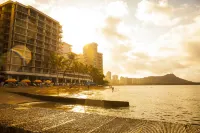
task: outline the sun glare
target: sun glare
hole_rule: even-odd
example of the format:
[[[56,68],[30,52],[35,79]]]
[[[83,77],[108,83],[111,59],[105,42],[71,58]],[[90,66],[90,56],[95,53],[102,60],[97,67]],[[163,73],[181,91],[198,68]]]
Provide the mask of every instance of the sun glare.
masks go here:
[[[58,16],[56,12],[60,12],[62,11],[57,10],[57,11],[53,13],[53,16],[57,17],[58,21],[59,19],[60,21],[63,26],[63,32],[64,30],[63,37],[63,41],[73,45],[73,49],[72,47],[73,52],[81,53],[82,51],[83,46],[88,43],[96,41],[98,38],[98,29],[103,23],[103,15],[98,10],[92,9],[78,8],[74,7],[70,7],[66,9],[63,12],[65,12],[65,17],[63,17],[63,15]]]

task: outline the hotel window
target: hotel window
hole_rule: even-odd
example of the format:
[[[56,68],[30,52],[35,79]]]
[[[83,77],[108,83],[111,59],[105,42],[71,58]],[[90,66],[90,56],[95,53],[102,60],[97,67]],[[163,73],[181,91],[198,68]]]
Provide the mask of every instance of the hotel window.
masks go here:
[[[26,25],[26,22],[22,20],[18,19],[15,20],[16,25],[23,26],[25,29]]]
[[[27,43],[32,44],[34,44],[35,39],[33,38],[31,38],[27,37]]]
[[[28,13],[28,9],[22,6],[18,5],[17,6],[17,10],[27,14]]]
[[[25,42],[26,40],[25,36],[20,35],[16,34],[15,35],[15,39],[16,41]]]
[[[30,16],[35,17],[37,16],[37,14],[34,10],[30,9]]]
[[[36,32],[28,30],[27,33],[28,36],[32,38],[36,38]]]
[[[42,21],[46,20],[45,19],[45,17],[41,15],[38,15],[38,19]]]
[[[15,32],[18,33],[25,35],[26,35],[26,30],[23,28],[16,26],[15,28]]]
[[[27,15],[23,14],[19,12],[17,12],[16,15],[17,18],[25,20],[27,19]]]

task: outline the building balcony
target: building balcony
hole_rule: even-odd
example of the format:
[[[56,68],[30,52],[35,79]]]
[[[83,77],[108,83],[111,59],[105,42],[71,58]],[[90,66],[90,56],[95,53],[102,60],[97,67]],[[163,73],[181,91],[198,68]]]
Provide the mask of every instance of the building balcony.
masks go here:
[[[10,20],[12,18],[10,17],[4,16],[3,19],[6,20]]]
[[[36,40],[38,40],[42,42],[44,42],[44,38],[36,37]]]
[[[59,29],[59,33],[63,33],[63,32],[62,28],[60,31]]]
[[[37,13],[30,12],[30,15],[28,15],[32,18],[37,19],[38,17],[37,18]]]
[[[26,41],[24,40],[22,40],[15,38],[14,41],[22,43],[26,43]]]
[[[26,31],[25,33],[23,32],[24,33],[17,31],[15,31],[15,34],[17,34],[21,35],[26,36]]]
[[[35,33],[38,31],[36,30],[38,29],[34,28],[35,29],[28,27],[28,31],[29,30]]]
[[[21,28],[26,29],[27,29],[27,25],[25,24],[16,22],[15,25]]]
[[[54,27],[51,28],[57,32],[57,27],[52,26]]]
[[[27,43],[28,45],[35,46],[35,42],[33,41],[29,41],[28,39]]]
[[[10,26],[10,24],[4,24],[6,23],[2,24],[1,23],[0,28],[9,28]]]
[[[45,38],[48,38],[44,40],[51,40],[52,39],[51,35],[46,35],[45,33]]]
[[[42,22],[45,23],[45,17],[41,17],[39,14],[37,19],[39,19],[37,20]]]
[[[51,28],[50,28],[45,27],[46,32],[50,32],[51,34],[52,30]]]
[[[45,33],[40,31],[38,31],[37,34],[44,36],[45,36]]]
[[[28,20],[27,22],[27,19],[23,19],[19,17],[16,17],[15,20],[15,22],[18,21],[20,21],[27,24]],[[15,23],[15,24],[16,24],[17,23]]]
[[[52,24],[47,22],[45,22],[46,25],[50,27],[52,27]]]
[[[42,48],[43,50],[44,46],[43,44],[38,44],[37,41],[35,46],[38,48]]]
[[[45,24],[41,25],[43,24],[37,24],[37,27],[44,29],[45,29]]]
[[[28,11],[23,11],[17,8],[16,12],[19,12],[25,15],[28,15]]]
[[[59,38],[62,38],[64,36],[61,34],[59,34]]]

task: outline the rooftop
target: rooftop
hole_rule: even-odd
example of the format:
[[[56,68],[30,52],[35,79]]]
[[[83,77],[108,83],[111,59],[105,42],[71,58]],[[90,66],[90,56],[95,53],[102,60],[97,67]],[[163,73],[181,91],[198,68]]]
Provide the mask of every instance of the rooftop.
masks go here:
[[[3,3],[0,4],[0,6],[3,6],[10,3],[14,4],[18,4],[27,8],[32,9],[47,17],[50,19],[55,21],[60,24],[58,21],[51,17],[41,11],[40,11],[34,7],[33,7],[29,5],[25,5],[20,3],[16,1],[8,0],[10,1],[7,1]]]

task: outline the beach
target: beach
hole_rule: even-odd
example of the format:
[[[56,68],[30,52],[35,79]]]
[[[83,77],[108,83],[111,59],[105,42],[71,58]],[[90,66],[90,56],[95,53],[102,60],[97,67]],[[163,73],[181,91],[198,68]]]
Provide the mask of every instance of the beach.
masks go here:
[[[58,109],[75,112],[90,113],[94,113],[102,115],[117,116],[128,118],[134,118],[148,120],[153,120],[167,122],[172,122],[186,124],[191,123],[196,124],[200,124],[200,117],[199,111],[200,107],[199,103],[200,99],[199,100],[200,93],[199,86],[183,86],[172,86],[153,85],[151,86],[115,86],[115,89],[112,93],[112,89],[105,88],[99,87],[90,87],[88,91],[87,86],[78,88],[77,87],[69,89],[70,88],[61,86],[47,87],[39,88],[41,87],[15,88],[1,88],[1,94],[0,103],[17,104],[30,107],[36,107]],[[18,92],[22,92],[41,95],[55,96],[66,97],[79,98],[100,100],[123,101],[127,101],[130,103],[130,107],[121,108],[115,109],[106,109],[101,107],[97,107],[80,105],[76,105],[60,103],[42,101],[37,99],[30,98],[9,93],[6,91]]]

